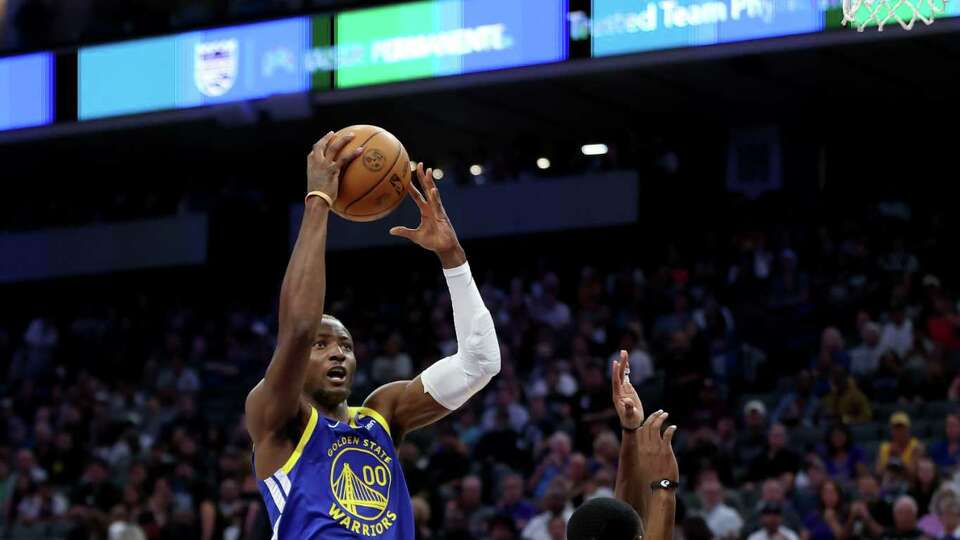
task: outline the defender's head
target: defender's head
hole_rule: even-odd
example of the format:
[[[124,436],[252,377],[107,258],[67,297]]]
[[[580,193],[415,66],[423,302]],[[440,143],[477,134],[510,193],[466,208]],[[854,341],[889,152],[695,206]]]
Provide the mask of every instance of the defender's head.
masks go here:
[[[567,525],[567,540],[637,540],[641,538],[641,519],[631,506],[617,499],[604,497],[599,497],[587,501],[574,512]]]
[[[356,359],[354,355],[354,345],[352,336],[342,322],[330,315],[324,315],[322,322],[311,349],[304,386],[304,393],[312,398],[319,405],[332,408],[346,400],[350,394],[356,368]]]

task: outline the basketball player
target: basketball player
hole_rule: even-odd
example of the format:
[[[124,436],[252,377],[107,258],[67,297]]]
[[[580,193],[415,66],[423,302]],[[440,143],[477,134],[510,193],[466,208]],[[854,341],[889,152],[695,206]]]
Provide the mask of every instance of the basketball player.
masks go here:
[[[253,388],[246,400],[246,426],[254,444],[254,471],[270,516],[274,539],[364,539],[413,540],[414,528],[411,502],[394,446],[406,433],[436,421],[463,405],[500,371],[500,354],[493,321],[480,296],[460,244],[441,203],[431,172],[420,164],[416,170],[426,197],[411,185],[407,191],[422,212],[418,229],[393,228],[390,234],[408,239],[438,255],[449,287],[459,352],[435,363],[413,380],[391,382],[374,391],[359,408],[347,406],[357,362],[352,335],[340,321],[323,313],[325,293],[325,246],[330,209],[337,196],[340,171],[362,152],[362,147],[348,153],[340,152],[354,135],[339,137],[330,132],[315,144],[307,160],[307,190],[305,214],[281,289],[277,347],[263,379]]]
[[[614,498],[595,498],[585,503],[573,513],[567,527],[567,540],[639,540],[645,525],[646,532],[641,536],[646,540],[672,540],[676,503],[676,492],[679,475],[677,462],[671,444],[677,426],[669,426],[661,435],[661,429],[668,414],[660,409],[645,420],[642,404],[636,391],[629,380],[628,353],[621,350],[619,361],[614,361],[612,378],[613,398],[622,428],[622,440]]]

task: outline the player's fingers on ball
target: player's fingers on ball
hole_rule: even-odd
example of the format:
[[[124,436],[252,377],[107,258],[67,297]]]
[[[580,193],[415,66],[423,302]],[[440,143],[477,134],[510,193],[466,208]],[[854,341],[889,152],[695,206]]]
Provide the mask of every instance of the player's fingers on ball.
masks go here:
[[[328,159],[333,160],[337,159],[344,146],[355,138],[355,134],[351,132],[341,136],[336,136],[328,146],[325,155]]]
[[[312,152],[322,157],[326,148],[329,143],[331,138],[334,136],[334,132],[332,130],[326,134],[314,144]]]
[[[340,168],[344,168],[348,165],[355,159],[361,155],[363,151],[363,147],[358,147],[351,152],[343,153],[338,157],[337,162]]]

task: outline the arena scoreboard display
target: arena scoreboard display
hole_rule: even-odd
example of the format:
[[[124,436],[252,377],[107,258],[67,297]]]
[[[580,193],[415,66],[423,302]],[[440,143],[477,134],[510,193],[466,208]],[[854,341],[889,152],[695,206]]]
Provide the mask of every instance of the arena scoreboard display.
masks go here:
[[[841,17],[839,0],[422,0],[325,14],[309,15],[87,47],[67,52],[34,54],[0,58],[0,130],[218,104],[302,92],[330,92],[367,86],[631,54],[655,54],[659,51],[839,30]],[[960,16],[960,1],[950,2],[944,16]]]

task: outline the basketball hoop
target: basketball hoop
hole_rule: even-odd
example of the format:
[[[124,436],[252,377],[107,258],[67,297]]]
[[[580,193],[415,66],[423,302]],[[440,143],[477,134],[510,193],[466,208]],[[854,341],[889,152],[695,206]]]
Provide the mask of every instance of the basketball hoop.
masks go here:
[[[867,26],[876,25],[879,31],[883,31],[884,26],[892,20],[898,22],[906,30],[911,30],[918,19],[927,25],[932,24],[937,16],[945,12],[947,0],[843,0],[843,17],[842,24],[846,26],[849,23],[862,33]]]

